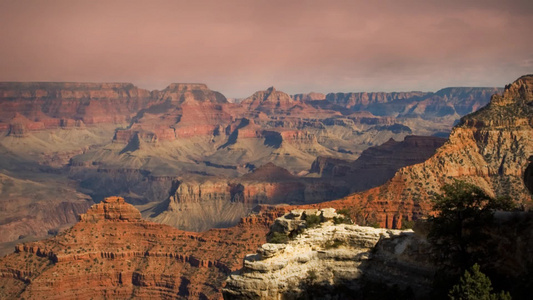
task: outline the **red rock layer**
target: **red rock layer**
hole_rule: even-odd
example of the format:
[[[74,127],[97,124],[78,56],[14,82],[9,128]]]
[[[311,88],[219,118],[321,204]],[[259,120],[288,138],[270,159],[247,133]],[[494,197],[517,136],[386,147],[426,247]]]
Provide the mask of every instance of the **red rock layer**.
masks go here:
[[[83,124],[91,124],[110,123],[114,124],[125,123],[141,109],[147,106],[149,102],[153,101],[153,93],[144,89],[140,89],[129,83],[62,83],[42,82],[28,83],[2,82],[0,86],[0,130],[8,130],[14,134],[19,135],[24,131],[28,131],[62,127],[79,126]]]
[[[220,126],[224,127],[234,120],[226,107],[229,103],[223,95],[207,88],[206,84],[171,84],[164,90],[153,94],[157,98],[152,105],[138,113],[130,127],[126,129],[117,130],[114,140],[125,143],[129,142],[134,138],[150,142],[155,142],[159,140],[171,140],[201,136],[213,136]]]
[[[239,268],[245,255],[254,251],[260,244],[264,243],[269,223],[283,214],[283,210],[263,207],[261,212],[243,219],[239,225],[228,229],[211,230],[203,233],[184,232],[168,226],[145,221],[134,207],[118,197],[111,197],[92,207],[75,226],[54,238],[38,242],[18,245],[15,253],[0,260],[0,276],[3,282],[0,288],[0,297],[5,298],[17,297],[47,299],[98,298],[166,298],[221,299],[221,288],[228,273]]]
[[[435,193],[440,193],[440,188],[455,179],[460,179],[479,186],[492,196],[507,196],[513,198],[519,207],[527,207],[532,205],[532,198],[521,179],[528,164],[528,159],[533,153],[533,74],[520,78],[512,84],[507,86],[502,96],[498,95],[493,96],[491,103],[477,112],[463,118],[462,123],[454,128],[448,141],[430,158],[422,163],[400,169],[391,180],[384,185],[358,194],[354,194],[336,201],[323,203],[315,206],[321,207],[350,208],[352,215],[358,219],[360,223],[368,222],[372,223],[376,222],[381,226],[391,228],[400,228],[402,220],[410,220],[420,218],[428,214],[431,209],[431,200]]]

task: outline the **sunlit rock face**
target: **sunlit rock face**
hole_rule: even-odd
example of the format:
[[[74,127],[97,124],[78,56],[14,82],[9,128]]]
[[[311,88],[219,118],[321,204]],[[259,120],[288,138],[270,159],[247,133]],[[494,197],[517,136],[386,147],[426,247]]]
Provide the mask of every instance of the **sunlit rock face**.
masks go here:
[[[275,233],[288,235],[295,230],[301,232],[286,243],[276,244],[268,243],[261,246],[256,253],[246,256],[243,262],[243,269],[229,276],[224,292],[225,299],[315,299],[331,297],[357,299],[361,298],[363,279],[367,280],[386,281],[391,284],[396,284],[402,288],[412,288],[420,296],[428,293],[435,267],[430,261],[429,245],[410,231],[388,230],[344,224],[334,225],[332,219],[343,217],[335,213],[335,209],[298,209],[277,219],[268,235]],[[318,227],[308,228],[306,220],[310,215],[319,217],[322,222]]]
[[[143,220],[139,211],[120,197],[109,197],[89,208],[76,225],[55,237],[42,241],[17,245],[14,253],[0,259],[0,298],[11,299],[16,298],[39,299],[106,298],[116,299],[133,298],[157,298],[220,299],[222,287],[227,274],[238,269],[245,254],[251,252],[264,243],[269,224],[284,211],[265,207],[243,219],[239,225],[227,229],[211,230],[203,233],[185,232],[169,226]]]
[[[430,158],[422,163],[400,169],[392,179],[382,186],[323,205],[341,208],[347,206],[356,207],[367,214],[381,225],[391,228],[400,228],[402,220],[419,219],[431,210],[431,200],[435,193],[440,193],[443,185],[457,179],[466,181],[480,187],[493,197],[506,196],[511,197],[519,207],[527,208],[532,206],[532,198],[523,181],[524,171],[529,163],[528,159],[533,153],[533,111],[532,98],[533,75],[526,75],[506,87],[503,95],[494,95],[490,103],[478,111],[462,118],[460,123],[453,129],[447,142]]]

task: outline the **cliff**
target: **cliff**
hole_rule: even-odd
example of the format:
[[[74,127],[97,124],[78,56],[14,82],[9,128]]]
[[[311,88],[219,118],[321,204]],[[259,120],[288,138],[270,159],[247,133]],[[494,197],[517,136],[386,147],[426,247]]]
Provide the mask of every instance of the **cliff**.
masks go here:
[[[146,107],[153,99],[153,93],[147,90],[137,88],[132,83],[65,83],[43,82],[24,83],[14,82],[1,82],[0,87],[0,130],[4,129],[16,136],[22,136],[25,132],[29,131],[69,127],[79,127],[85,124],[99,124],[103,123],[118,124],[126,123],[141,109]]]
[[[319,215],[323,222],[318,227],[308,228],[286,243],[276,244],[271,243],[263,244],[255,254],[248,255],[244,258],[242,270],[231,274],[223,291],[225,299],[331,299],[365,299],[365,284],[372,282],[384,283],[382,289],[396,284],[400,291],[410,289],[419,297],[424,297],[429,294],[432,278],[436,269],[430,260],[431,256],[429,244],[424,240],[419,238],[411,231],[404,231],[380,229],[343,224],[334,225],[332,221],[333,217],[341,217],[333,211],[326,209],[321,211],[313,210],[296,210],[277,219],[276,223],[288,224],[297,223],[304,227],[308,227],[304,218],[310,215]],[[271,232],[285,234],[274,225]]]
[[[473,112],[487,104],[493,94],[502,92],[501,88],[450,87],[438,91],[434,93],[428,92],[398,92],[386,93],[382,92],[368,93],[364,92],[358,93],[331,93],[326,95],[326,101],[355,111],[366,110],[376,115],[383,116],[408,117],[436,118],[447,116],[462,116]]]
[[[526,75],[506,87],[503,95],[494,95],[489,104],[475,113],[465,116],[453,130],[448,140],[433,156],[423,163],[400,169],[391,180],[384,185],[362,193],[352,195],[326,205],[337,207],[354,207],[358,212],[360,220],[376,220],[381,226],[400,229],[402,220],[418,219],[430,211],[432,195],[440,192],[441,186],[457,178],[479,186],[493,197],[506,196],[511,197],[518,205],[526,208],[531,206],[532,199],[525,187],[522,178],[530,157],[533,152],[533,120],[532,93],[533,75]]]
[[[2,280],[0,298],[66,299],[79,298],[166,298],[211,299],[221,298],[221,290],[226,274],[237,269],[244,256],[265,241],[268,225],[280,213],[267,208],[243,220],[241,224],[232,228],[196,233],[184,232],[168,226],[141,220],[139,211],[119,197],[111,197],[91,207],[75,226],[53,238],[43,241],[17,245],[15,253],[0,259],[0,276]]]
[[[221,178],[205,180],[178,179],[174,180],[167,199],[159,204],[143,210],[144,217],[151,220],[176,227],[184,230],[201,231],[211,228],[229,227],[237,224],[242,217],[250,213],[255,206],[261,204],[275,204],[288,203],[292,204],[305,203],[314,203],[338,198],[348,194],[348,189],[341,184],[337,184],[311,178],[307,179],[293,175],[286,170],[271,163],[268,163],[241,177],[232,179]]]
[[[383,103],[387,103],[400,100],[409,99],[419,99],[431,93],[421,92],[395,92],[391,93],[379,92],[370,93],[364,92],[358,93],[330,93],[325,96],[327,101],[350,109],[357,110],[361,110],[371,104]]]
[[[366,227],[338,223],[345,218],[330,208],[320,209],[296,209],[276,219],[269,234],[271,243],[263,244],[255,253],[245,256],[241,270],[231,273],[223,290],[224,299],[429,299],[433,288],[433,279],[438,267],[438,261],[443,259],[427,240],[427,225],[420,221],[415,228],[415,232]],[[533,213],[517,212],[496,212],[492,223],[487,223],[484,229],[487,238],[478,242],[478,248],[491,250],[491,258],[481,263],[483,269],[492,276],[493,280],[498,279],[497,285],[518,295],[529,296],[531,291],[531,271],[528,267],[533,261],[533,254],[529,250],[533,242]],[[278,236],[290,236],[285,241]]]

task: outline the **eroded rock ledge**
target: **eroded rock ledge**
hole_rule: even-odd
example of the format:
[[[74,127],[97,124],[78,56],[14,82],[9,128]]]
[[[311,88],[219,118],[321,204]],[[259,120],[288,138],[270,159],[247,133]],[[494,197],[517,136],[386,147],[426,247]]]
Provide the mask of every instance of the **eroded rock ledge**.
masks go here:
[[[251,252],[259,245],[264,243],[269,224],[279,215],[274,208],[249,216],[233,228],[210,230],[202,233],[186,232],[164,225],[142,220],[139,210],[119,197],[110,197],[97,204],[93,205],[75,226],[48,240],[17,245],[14,253],[0,259],[0,299],[90,299],[123,299],[130,298],[153,299],[185,298],[190,299],[221,299],[221,288],[227,274],[238,269],[245,254]]]
[[[243,269],[230,275],[223,293],[226,299],[284,299],[334,297],[355,296],[361,292],[364,281],[381,282],[397,286],[401,289],[410,289],[420,297],[428,294],[435,267],[430,261],[430,248],[425,239],[419,237],[411,230],[406,231],[382,229],[345,224],[333,224],[343,218],[332,209],[313,210],[295,210],[278,219],[271,228],[270,237],[275,232],[288,235],[295,231],[307,227],[305,219],[310,215],[318,216],[322,222],[318,227],[306,229],[286,243],[280,244],[267,243],[261,246],[256,253],[246,256],[243,263]]]

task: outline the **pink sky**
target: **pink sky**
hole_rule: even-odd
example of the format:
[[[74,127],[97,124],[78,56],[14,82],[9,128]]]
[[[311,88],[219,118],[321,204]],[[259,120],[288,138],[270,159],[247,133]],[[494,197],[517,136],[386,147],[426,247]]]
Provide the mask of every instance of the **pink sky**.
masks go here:
[[[328,1],[225,0],[163,1],[55,1],[0,0],[0,81],[50,81],[131,82],[142,88],[161,89],[173,82],[202,82],[230,97],[244,97],[273,85],[286,92],[397,91],[419,90],[432,91],[448,86],[503,86],[524,74],[533,73],[533,1],[452,0]]]

